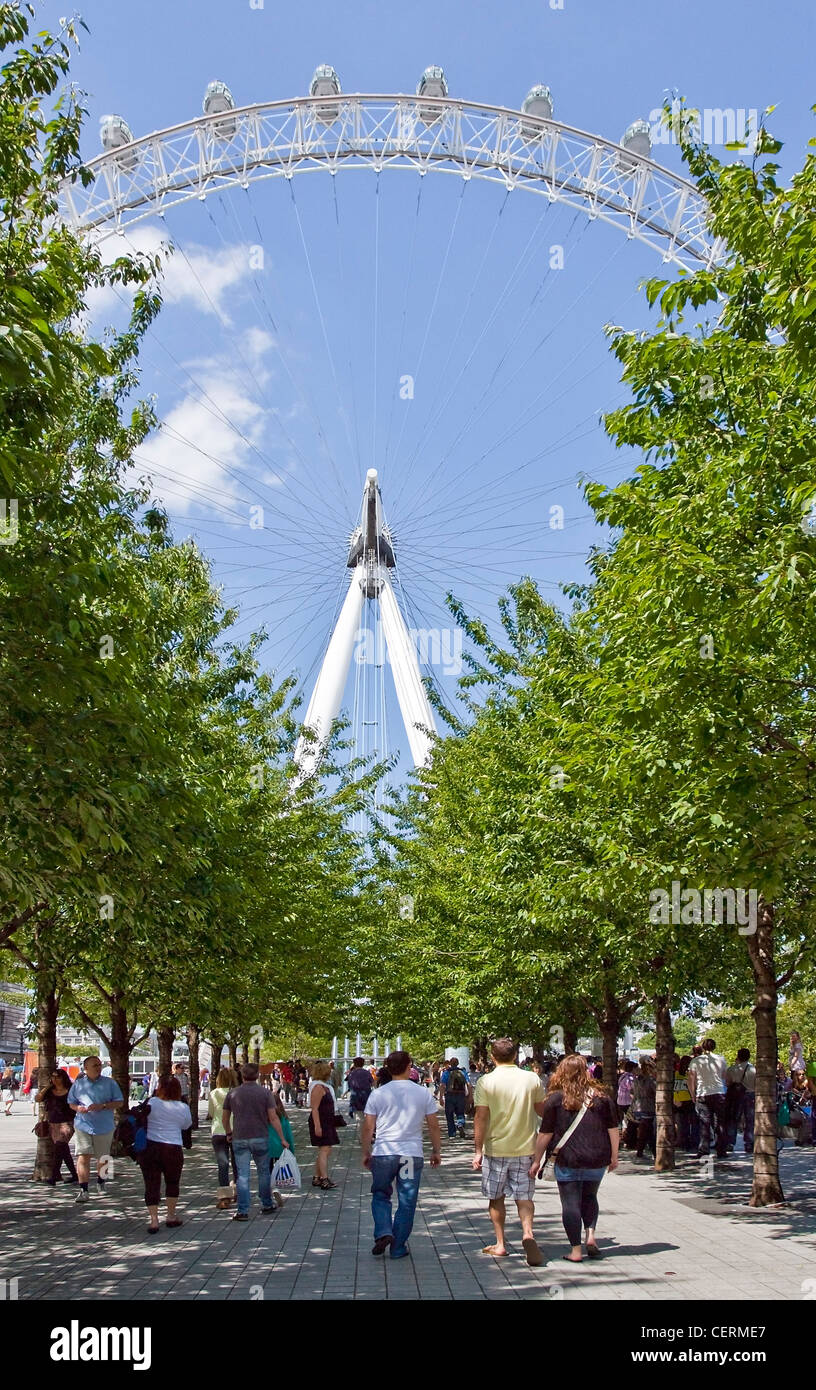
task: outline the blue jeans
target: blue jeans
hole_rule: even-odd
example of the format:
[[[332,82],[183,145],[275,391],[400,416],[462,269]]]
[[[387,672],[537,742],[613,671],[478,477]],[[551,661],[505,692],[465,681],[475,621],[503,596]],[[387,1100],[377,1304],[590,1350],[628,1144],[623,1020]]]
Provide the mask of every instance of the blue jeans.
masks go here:
[[[369,1161],[372,1178],[372,1210],[375,1240],[387,1235],[393,1235],[391,1258],[399,1258],[412,1231],[424,1161],[422,1157],[372,1156]],[[396,1215],[392,1218],[392,1198],[394,1181],[396,1182],[398,1203]]]
[[[465,1108],[466,1098],[464,1092],[447,1092],[445,1096],[445,1113],[449,1137],[454,1137],[459,1129],[464,1129],[465,1123]]]
[[[268,1156],[267,1136],[242,1140],[233,1139],[233,1150],[237,1171],[236,1187],[237,1191],[237,1214],[248,1215],[250,1204],[250,1159],[254,1160],[258,1177],[259,1197],[263,1208],[272,1207],[271,1184]]]

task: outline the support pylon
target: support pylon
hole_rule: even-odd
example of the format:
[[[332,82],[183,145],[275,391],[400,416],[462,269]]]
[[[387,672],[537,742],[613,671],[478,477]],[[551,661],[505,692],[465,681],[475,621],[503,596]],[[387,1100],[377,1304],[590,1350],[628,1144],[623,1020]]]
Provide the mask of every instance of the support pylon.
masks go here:
[[[390,572],[397,566],[393,545],[384,517],[376,469],[367,471],[360,523],[351,537],[347,566],[352,571],[351,580],[308,705],[303,725],[315,733],[314,741],[299,739],[294,758],[304,778],[316,769],[332,725],[338,715],[349,672],[351,658],[366,603],[378,603],[385,644],[395,683],[396,693],[414,765],[423,766],[429,761],[435,722],[421,678],[417,656],[395,594]]]

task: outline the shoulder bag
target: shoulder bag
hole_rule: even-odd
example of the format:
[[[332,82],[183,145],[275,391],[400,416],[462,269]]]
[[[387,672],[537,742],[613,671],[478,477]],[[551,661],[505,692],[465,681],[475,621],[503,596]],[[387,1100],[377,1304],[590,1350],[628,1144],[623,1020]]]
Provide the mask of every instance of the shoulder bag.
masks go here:
[[[574,1133],[587,1112],[589,1104],[586,1100],[569,1127],[557,1145],[553,1147],[545,1159],[537,1175],[539,1179],[553,1180],[555,1176],[554,1172],[558,1154]]]

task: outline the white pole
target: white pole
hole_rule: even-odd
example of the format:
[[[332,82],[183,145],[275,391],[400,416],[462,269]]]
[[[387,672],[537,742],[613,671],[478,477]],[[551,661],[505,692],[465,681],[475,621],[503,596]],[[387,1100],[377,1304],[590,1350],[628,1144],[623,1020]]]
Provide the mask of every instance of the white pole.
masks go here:
[[[414,764],[418,767],[426,765],[429,760],[432,746],[431,738],[425,729],[434,732],[436,727],[432,711],[421,679],[416,652],[411,642],[403,616],[399,609],[389,576],[384,572],[379,593],[380,613],[399,704]]]
[[[375,1035],[373,1038],[372,1047],[373,1057],[375,1064],[378,1062],[378,1050],[377,1039]]]
[[[359,1057],[363,1054],[361,1054],[361,1034],[358,1032],[356,1036],[356,1050],[355,1055]]]
[[[316,741],[308,743],[302,736],[298,741],[294,757],[303,779],[314,771],[319,762],[322,750],[321,745],[328,736],[333,722],[338,714],[346,684],[353,650],[362,617],[363,595],[359,574],[355,571],[352,575],[350,584],[316,682],[303,723],[316,734]]]
[[[337,1060],[338,1050],[338,1039],[336,1035],[332,1041],[331,1056],[332,1062],[336,1064]]]
[[[402,1036],[397,1034],[396,1045],[397,1050],[402,1050]]]

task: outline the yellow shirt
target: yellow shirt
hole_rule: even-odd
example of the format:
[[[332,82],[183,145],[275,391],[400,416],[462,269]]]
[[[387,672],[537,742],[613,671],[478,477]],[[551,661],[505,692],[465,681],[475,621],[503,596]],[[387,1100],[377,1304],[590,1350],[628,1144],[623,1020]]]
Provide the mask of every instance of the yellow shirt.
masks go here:
[[[474,1105],[488,1107],[490,1114],[483,1152],[492,1157],[519,1157],[533,1154],[540,1121],[534,1109],[535,1104],[544,1102],[545,1094],[540,1079],[534,1072],[522,1071],[515,1063],[497,1064],[493,1072],[479,1078],[475,1090]]]

